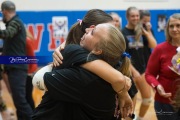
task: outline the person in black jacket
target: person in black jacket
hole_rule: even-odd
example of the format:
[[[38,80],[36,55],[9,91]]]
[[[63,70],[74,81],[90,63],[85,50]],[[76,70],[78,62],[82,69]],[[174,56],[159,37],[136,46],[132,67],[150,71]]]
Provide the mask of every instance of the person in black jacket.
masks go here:
[[[22,21],[21,20],[16,13],[16,8],[14,3],[10,1],[3,1],[1,5],[1,10],[3,18],[3,22],[5,23],[6,27],[6,29],[4,30],[0,30],[0,38],[4,40],[3,49],[3,56],[10,56],[15,59],[20,56],[25,56],[26,54],[26,31]],[[20,64],[14,63],[12,64],[4,64],[4,72],[7,74],[9,83],[10,84],[10,88],[12,92],[12,96],[15,107],[16,107],[18,120],[30,120],[31,118],[30,116],[32,115],[33,111],[26,99],[25,87],[26,83],[27,71],[27,64]]]

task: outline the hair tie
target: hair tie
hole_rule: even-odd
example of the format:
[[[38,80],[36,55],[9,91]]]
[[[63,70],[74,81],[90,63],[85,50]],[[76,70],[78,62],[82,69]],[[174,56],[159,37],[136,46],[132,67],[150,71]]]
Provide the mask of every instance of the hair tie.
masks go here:
[[[81,27],[81,30],[84,34],[86,32],[85,29],[88,28],[87,24],[82,20],[81,19],[77,19],[77,20],[79,23]]]
[[[130,60],[131,56],[129,53],[124,52],[122,55],[123,59],[124,57],[128,57]]]
[[[77,19],[77,20],[81,26],[82,23],[82,20],[81,19]]]

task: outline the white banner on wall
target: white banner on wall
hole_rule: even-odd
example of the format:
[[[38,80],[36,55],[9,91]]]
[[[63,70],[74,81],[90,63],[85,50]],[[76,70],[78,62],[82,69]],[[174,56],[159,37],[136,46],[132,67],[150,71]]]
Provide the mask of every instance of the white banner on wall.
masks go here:
[[[68,33],[68,18],[65,16],[56,16],[52,18],[53,32],[53,37],[57,38],[57,39],[62,37],[66,38],[66,37]]]
[[[124,2],[167,2],[169,0],[124,0]]]
[[[59,11],[63,10],[67,11],[72,10],[87,10],[95,8],[97,8],[105,10],[125,10],[130,6],[136,6],[137,8],[144,9],[144,8],[152,10],[153,9],[180,9],[180,5],[179,2],[180,0],[26,0],[26,4],[22,4],[24,3],[24,0],[12,0],[14,1],[16,5],[17,11]],[[1,2],[1,0],[0,0],[0,4]],[[43,6],[42,4],[43,2]],[[163,6],[162,4],[163,2]]]

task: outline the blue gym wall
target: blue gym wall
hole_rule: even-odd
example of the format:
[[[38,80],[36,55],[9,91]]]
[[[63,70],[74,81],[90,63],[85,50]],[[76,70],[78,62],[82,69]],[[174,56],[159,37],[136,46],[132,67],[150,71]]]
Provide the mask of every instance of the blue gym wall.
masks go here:
[[[80,10],[82,11],[37,11],[39,12],[33,11],[19,11],[17,12],[18,14],[22,19],[25,24],[26,28],[29,25],[34,26],[34,32],[38,32],[36,30],[36,26],[38,25],[42,25],[44,26],[41,38],[41,42],[39,42],[39,46],[38,50],[35,51],[37,56],[48,56],[48,61],[51,62],[52,60],[52,53],[55,48],[61,43],[60,40],[56,40],[56,44],[50,48],[49,46],[50,40],[50,36],[48,28],[49,24],[52,24],[52,17],[55,16],[67,16],[68,20],[68,31],[72,24],[74,23],[78,20],[76,19],[82,19],[84,15],[85,15],[87,11],[83,10],[85,11]],[[158,15],[166,15],[167,20],[171,14],[176,13],[180,13],[180,9],[176,10],[178,9],[173,10],[173,9],[171,10],[150,10],[151,14],[151,20],[152,28],[154,32],[155,37],[158,43],[165,41],[165,36],[164,31],[159,32],[157,31],[158,23]],[[124,27],[125,26],[127,22],[125,16],[125,10],[104,10],[108,13],[114,11],[112,12],[117,12],[122,18],[122,27]]]

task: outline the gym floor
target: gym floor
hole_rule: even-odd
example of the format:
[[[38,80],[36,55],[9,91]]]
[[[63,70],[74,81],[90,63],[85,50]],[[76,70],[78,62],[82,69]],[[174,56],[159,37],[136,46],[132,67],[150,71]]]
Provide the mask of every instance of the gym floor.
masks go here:
[[[6,85],[5,86],[4,81],[2,81],[2,92],[3,98],[7,105],[8,109],[13,109],[15,112],[15,108],[11,97],[7,90]],[[155,115],[154,107],[153,105],[154,101],[153,101],[150,106],[150,108],[149,108],[147,113],[146,114],[144,118],[144,120],[157,120],[156,116]],[[34,88],[33,95],[35,102],[36,107],[40,102],[41,101],[41,97],[43,94],[43,92]],[[139,111],[139,107],[141,102],[141,98],[139,93],[138,92],[136,106],[135,110],[135,114],[137,115]],[[152,93],[154,93],[153,90]]]

